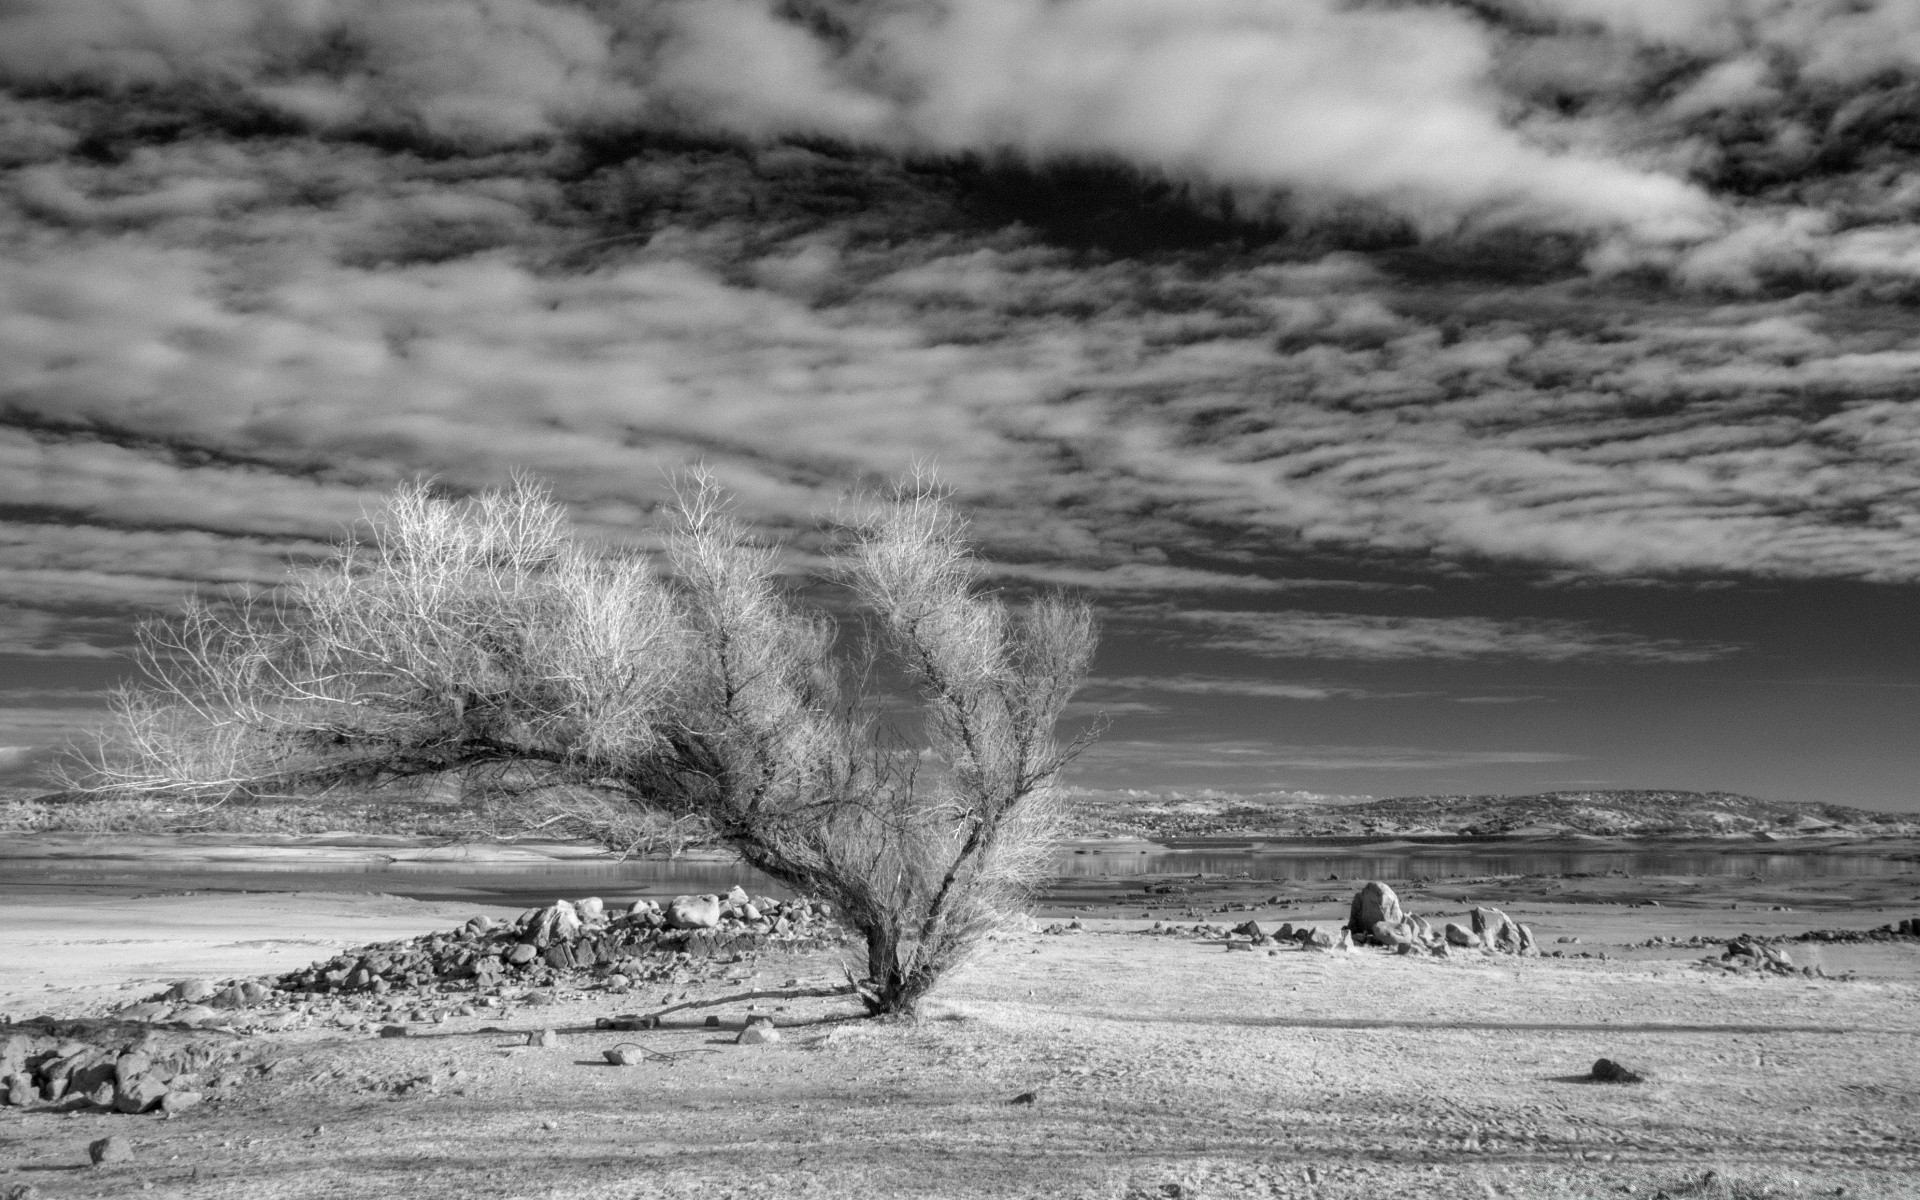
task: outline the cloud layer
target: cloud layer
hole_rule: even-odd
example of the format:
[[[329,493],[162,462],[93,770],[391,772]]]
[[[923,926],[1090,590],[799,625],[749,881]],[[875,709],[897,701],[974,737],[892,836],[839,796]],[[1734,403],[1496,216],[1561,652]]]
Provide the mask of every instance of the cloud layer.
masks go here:
[[[0,648],[42,660],[121,650],[128,621],[194,589],[268,586],[287,558],[313,555],[399,477],[481,487],[522,466],[549,476],[595,536],[643,545],[672,471],[703,460],[742,498],[742,512],[804,554],[842,492],[932,458],[971,515],[998,586],[1062,585],[1092,593],[1134,644],[1341,664],[1481,660],[1626,666],[1698,662],[1739,652],[1735,633],[1711,642],[1551,616],[1421,611],[1430,590],[1488,578],[1540,588],[1920,580],[1920,342],[1907,319],[1920,282],[1920,19],[1906,3],[1530,0],[1383,7],[1242,0],[957,0],[944,4],[729,0],[22,0],[0,15]],[[1265,686],[1341,698],[1397,692],[1326,670]],[[1224,694],[1177,671],[1159,686],[1172,697]]]

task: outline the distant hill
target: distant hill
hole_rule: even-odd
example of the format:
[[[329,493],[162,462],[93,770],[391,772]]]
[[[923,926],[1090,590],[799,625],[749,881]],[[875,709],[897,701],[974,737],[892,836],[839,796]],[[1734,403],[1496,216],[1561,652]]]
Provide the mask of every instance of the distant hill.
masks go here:
[[[1518,796],[1465,795],[1404,797],[1359,803],[1327,804],[1232,802],[1154,804],[1147,801],[1086,812],[1082,821],[1151,836],[1199,836],[1259,833],[1274,836],[1479,836],[1742,837],[1764,839],[1820,837],[1920,835],[1920,815],[1877,812],[1833,804],[1796,804],[1766,801],[1732,793],[1637,790],[1538,793]]]

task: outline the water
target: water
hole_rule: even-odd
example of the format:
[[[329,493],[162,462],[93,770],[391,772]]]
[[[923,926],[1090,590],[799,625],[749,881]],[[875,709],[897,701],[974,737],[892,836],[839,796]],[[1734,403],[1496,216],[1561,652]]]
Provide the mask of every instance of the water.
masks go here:
[[[1060,856],[1059,874],[1066,878],[1207,875],[1286,881],[1443,879],[1511,875],[1587,875],[1764,877],[1772,880],[1821,877],[1874,878],[1920,873],[1920,862],[1864,853],[1774,852],[1692,846],[1622,850],[1553,849],[1468,842],[1397,847],[1388,851],[1366,844],[1332,849],[1323,844],[1254,843],[1072,848]]]
[[[264,862],[143,863],[106,859],[13,860],[0,860],[0,896],[49,893],[127,897],[170,892],[381,892],[421,899],[519,906],[547,903],[558,897],[600,896],[611,902],[688,893],[723,892],[738,883],[750,892],[785,898],[791,892],[742,864],[706,859],[513,863],[481,862]],[[1793,879],[1815,877],[1869,878],[1920,874],[1920,863],[1882,854],[1818,852],[1771,853],[1746,847],[1723,849],[1695,846],[1649,849],[1559,849],[1471,842],[1396,846],[1216,842],[1205,844],[1085,844],[1060,848],[1056,872],[1064,879],[1217,876],[1283,881],[1448,879],[1505,875],[1673,875]]]

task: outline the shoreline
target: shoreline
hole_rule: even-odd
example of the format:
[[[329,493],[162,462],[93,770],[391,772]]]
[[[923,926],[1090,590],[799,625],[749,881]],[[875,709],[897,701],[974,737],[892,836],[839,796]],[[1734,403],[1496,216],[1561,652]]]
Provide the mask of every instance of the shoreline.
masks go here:
[[[437,837],[340,831],[316,834],[150,834],[53,832],[0,834],[0,862],[113,861],[191,864],[271,860],[323,863],[438,863],[511,864],[732,863],[738,857],[721,848],[694,848],[672,856],[648,855],[621,856],[587,844],[561,841],[451,841]],[[1557,834],[1552,836],[1476,835],[1287,836],[1250,834],[1237,836],[1066,838],[1055,844],[1063,854],[1100,855],[1123,853],[1242,851],[1279,857],[1325,851],[1428,852],[1491,850],[1512,853],[1735,853],[1785,855],[1871,855],[1920,863],[1920,836],[1831,835],[1761,840],[1750,835],[1698,836]]]

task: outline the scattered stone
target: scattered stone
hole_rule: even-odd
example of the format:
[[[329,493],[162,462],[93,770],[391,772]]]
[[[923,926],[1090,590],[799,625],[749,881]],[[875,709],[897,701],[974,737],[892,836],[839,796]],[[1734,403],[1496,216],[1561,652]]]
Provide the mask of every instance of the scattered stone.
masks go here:
[[[93,1165],[98,1166],[129,1161],[134,1157],[129,1141],[120,1135],[115,1134],[96,1140],[89,1145],[89,1158]]]
[[[1644,1081],[1644,1075],[1616,1061],[1604,1057],[1596,1060],[1591,1069],[1590,1077],[1593,1081],[1612,1083],[1639,1083]]]

